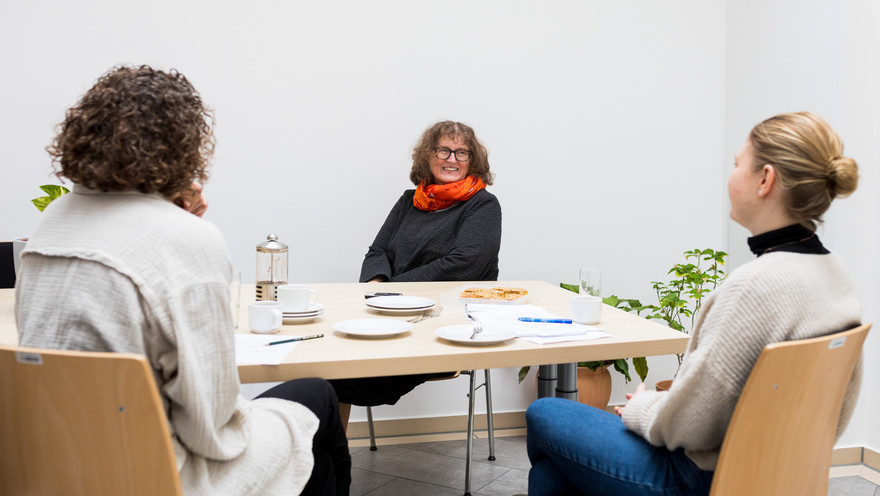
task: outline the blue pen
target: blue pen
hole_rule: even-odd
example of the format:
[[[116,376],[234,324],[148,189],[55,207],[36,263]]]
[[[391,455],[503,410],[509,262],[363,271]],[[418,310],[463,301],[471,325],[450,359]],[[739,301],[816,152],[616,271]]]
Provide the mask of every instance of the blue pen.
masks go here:
[[[524,322],[529,322],[550,323],[571,324],[574,322],[570,319],[545,319],[539,318],[521,317],[517,320]]]

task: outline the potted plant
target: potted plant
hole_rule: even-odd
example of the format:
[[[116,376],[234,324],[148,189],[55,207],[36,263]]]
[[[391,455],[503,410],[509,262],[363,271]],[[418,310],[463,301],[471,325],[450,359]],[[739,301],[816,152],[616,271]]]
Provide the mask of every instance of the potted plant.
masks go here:
[[[47,195],[41,197],[35,198],[31,200],[38,210],[41,212],[53,201],[63,195],[69,193],[69,189],[63,186],[57,185],[43,185],[39,188]],[[17,275],[20,263],[20,255],[25,246],[27,241],[27,237],[19,238],[13,240],[13,248],[14,270]]]
[[[723,281],[727,274],[721,268],[726,263],[727,252],[710,249],[684,251],[685,262],[674,265],[667,273],[675,276],[667,282],[653,281],[652,286],[657,297],[658,304],[644,305],[637,299],[622,299],[614,295],[603,299],[604,303],[627,311],[634,311],[640,315],[642,311],[649,312],[644,318],[662,320],[670,327],[686,334],[693,328],[696,316],[702,304],[703,299]],[[672,380],[658,381],[657,386],[658,390],[668,389]],[[680,366],[683,355],[678,354],[677,358]]]
[[[577,382],[580,402],[602,409],[606,409],[611,393],[611,378],[609,368],[613,366],[616,371],[623,375],[626,383],[631,382],[630,367],[626,358],[598,361],[578,362]],[[646,357],[634,357],[632,359],[634,369],[643,382],[649,372]],[[519,384],[523,381],[530,370],[531,366],[522,366],[519,371],[518,376]],[[560,287],[578,294],[578,285],[572,284],[560,283]],[[616,307],[617,297],[603,298],[603,303]]]

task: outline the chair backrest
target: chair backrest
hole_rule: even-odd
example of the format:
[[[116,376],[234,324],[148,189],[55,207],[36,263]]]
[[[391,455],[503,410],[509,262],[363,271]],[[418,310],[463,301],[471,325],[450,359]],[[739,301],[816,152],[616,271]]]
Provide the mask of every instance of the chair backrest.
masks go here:
[[[836,431],[845,392],[871,324],[866,324],[848,331],[811,339],[775,343],[765,347],[755,365],[739,399],[724,439],[711,490],[711,496],[742,495],[827,495],[829,470]]]
[[[13,288],[15,285],[16,277],[14,259],[14,251],[12,242],[0,242],[0,288]]]
[[[181,490],[168,423],[149,364],[142,355],[49,350],[0,346],[0,495],[181,495]]]

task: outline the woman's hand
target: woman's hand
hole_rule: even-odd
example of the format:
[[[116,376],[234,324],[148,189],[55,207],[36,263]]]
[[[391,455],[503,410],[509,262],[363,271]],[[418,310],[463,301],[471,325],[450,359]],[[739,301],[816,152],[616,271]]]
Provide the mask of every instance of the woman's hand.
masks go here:
[[[199,217],[202,217],[208,207],[208,203],[202,192],[203,186],[196,182],[192,182],[190,189],[182,191],[177,197],[173,199],[173,202],[180,207]]]
[[[627,393],[625,398],[628,400],[632,399],[634,396],[646,391],[646,387],[644,383],[640,383],[637,387],[634,393],[631,394]],[[625,407],[619,406],[614,406],[615,412],[618,416],[622,416]]]

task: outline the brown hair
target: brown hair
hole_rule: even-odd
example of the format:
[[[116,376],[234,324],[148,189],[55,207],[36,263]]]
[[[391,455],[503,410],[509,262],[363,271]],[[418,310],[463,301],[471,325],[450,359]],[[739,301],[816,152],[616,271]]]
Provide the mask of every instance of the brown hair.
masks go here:
[[[68,178],[74,183],[105,192],[137,190],[146,193],[158,192],[169,198],[188,188],[195,179],[203,183],[208,177],[209,160],[214,151],[213,120],[211,112],[205,107],[197,91],[183,75],[174,70],[167,73],[144,66],[137,67],[115,67],[102,76],[74,107],[68,110],[52,143],[47,147],[57,176]]]
[[[470,151],[471,157],[468,163],[468,175],[475,175],[481,178],[485,184],[491,185],[494,177],[490,170],[488,159],[488,151],[476,137],[472,128],[460,122],[448,121],[444,121],[434,124],[425,131],[414,148],[412,157],[413,163],[410,175],[411,181],[417,186],[422,183],[431,184],[435,181],[430,168],[430,161],[434,154],[434,149],[442,137],[461,138]]]
[[[853,159],[842,156],[843,150],[842,140],[826,121],[820,117],[807,112],[776,115],[756,125],[750,133],[750,140],[755,150],[756,168],[768,164],[773,165],[777,176],[788,197],[787,212],[810,230],[815,230],[816,224],[822,222],[821,217],[836,197],[845,197],[855,191],[858,181],[858,166]]]

